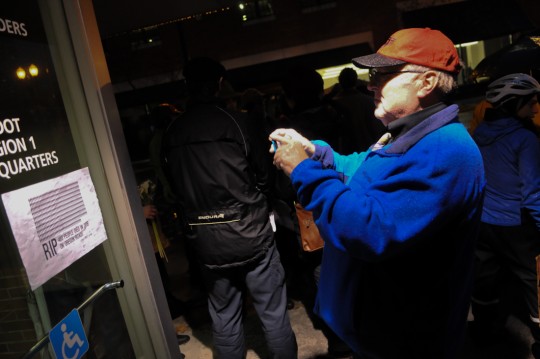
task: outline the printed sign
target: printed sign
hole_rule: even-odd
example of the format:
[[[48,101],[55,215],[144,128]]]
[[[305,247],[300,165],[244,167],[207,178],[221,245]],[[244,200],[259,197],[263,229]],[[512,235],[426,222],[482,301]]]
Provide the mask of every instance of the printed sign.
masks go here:
[[[53,348],[55,355],[57,359],[79,359],[88,351],[89,345],[80,316],[77,310],[73,309],[68,315],[53,328],[51,330],[49,334],[49,338]]]
[[[106,239],[106,234],[96,193],[87,167],[79,170],[16,190],[2,194],[2,199],[22,260],[27,272],[31,288],[35,289],[90,251]]]
[[[0,2],[0,53],[10,55],[0,57],[0,67],[3,71],[0,92],[0,193],[5,193],[71,172],[81,167],[59,85],[54,63],[41,18],[39,7],[35,1],[19,1],[17,2]]]

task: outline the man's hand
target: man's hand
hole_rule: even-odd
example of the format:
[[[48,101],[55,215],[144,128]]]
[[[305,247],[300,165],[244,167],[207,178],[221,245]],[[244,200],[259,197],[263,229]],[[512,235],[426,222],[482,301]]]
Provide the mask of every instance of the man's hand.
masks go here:
[[[281,128],[273,131],[269,136],[270,140],[276,141],[278,145],[284,144],[288,144],[292,142],[297,142],[301,143],[304,149],[308,156],[312,156],[315,151],[315,145],[308,139],[304,137],[295,130],[293,129],[285,129]],[[273,147],[269,152],[274,153]]]
[[[158,213],[157,208],[153,205],[150,204],[148,205],[143,206],[143,210],[145,218],[148,219],[155,219]]]
[[[277,149],[276,151],[272,145],[270,149],[270,153],[274,153],[274,158],[273,162],[275,166],[289,176],[299,163],[308,158],[315,152],[315,146],[307,139],[294,130],[290,129],[277,129],[270,134],[269,139],[277,143]]]

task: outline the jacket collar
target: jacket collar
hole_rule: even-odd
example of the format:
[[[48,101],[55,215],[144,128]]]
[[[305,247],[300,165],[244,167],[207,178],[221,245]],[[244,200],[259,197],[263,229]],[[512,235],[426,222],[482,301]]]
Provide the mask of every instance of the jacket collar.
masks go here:
[[[397,120],[388,125],[388,129],[394,139],[390,146],[384,149],[385,153],[393,154],[404,153],[422,138],[428,134],[447,124],[457,118],[459,107],[456,105],[447,105],[441,102],[415,113]]]

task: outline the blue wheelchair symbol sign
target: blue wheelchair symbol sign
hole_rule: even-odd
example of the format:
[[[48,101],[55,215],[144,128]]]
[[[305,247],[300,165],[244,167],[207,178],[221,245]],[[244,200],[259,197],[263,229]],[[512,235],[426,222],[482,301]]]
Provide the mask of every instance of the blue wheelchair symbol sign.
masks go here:
[[[85,334],[81,319],[77,310],[74,309],[50,331],[49,336],[50,341],[57,359],[79,359],[89,350],[89,344]]]

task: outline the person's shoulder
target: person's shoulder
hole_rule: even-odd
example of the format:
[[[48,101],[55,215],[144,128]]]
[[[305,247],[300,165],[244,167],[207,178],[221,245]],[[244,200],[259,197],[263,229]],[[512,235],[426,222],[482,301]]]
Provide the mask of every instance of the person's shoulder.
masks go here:
[[[224,109],[220,107],[219,109],[222,113],[222,120],[220,124],[228,128],[230,124],[233,123],[238,126],[243,130],[249,129],[254,126],[254,122],[249,113],[230,109]]]
[[[477,145],[463,124],[459,120],[448,124],[440,129],[442,136],[441,151],[445,153],[449,156],[455,158],[457,162],[463,161],[464,162],[470,161],[476,163],[481,163],[481,155]]]
[[[464,124],[459,121],[459,119],[456,119],[441,127],[437,130],[441,134],[441,138],[445,141],[451,141],[449,142],[455,141],[459,143],[461,142],[470,143],[474,142],[472,138]]]
[[[522,143],[525,145],[531,145],[536,147],[540,146],[540,140],[538,137],[537,133],[534,132],[534,130],[523,127],[522,127],[515,131],[514,140],[515,142]]]
[[[429,133],[419,141],[422,147],[428,150],[435,149],[441,154],[446,154],[450,156],[462,154],[471,151],[476,153],[477,146],[465,127],[462,123],[456,120],[442,126]]]
[[[463,125],[458,122],[452,122],[442,127],[426,136],[425,141],[420,141],[421,145],[420,152],[432,166],[433,170],[437,172],[442,176],[457,176],[462,179],[469,178],[480,178],[483,165],[482,155],[477,145]]]

